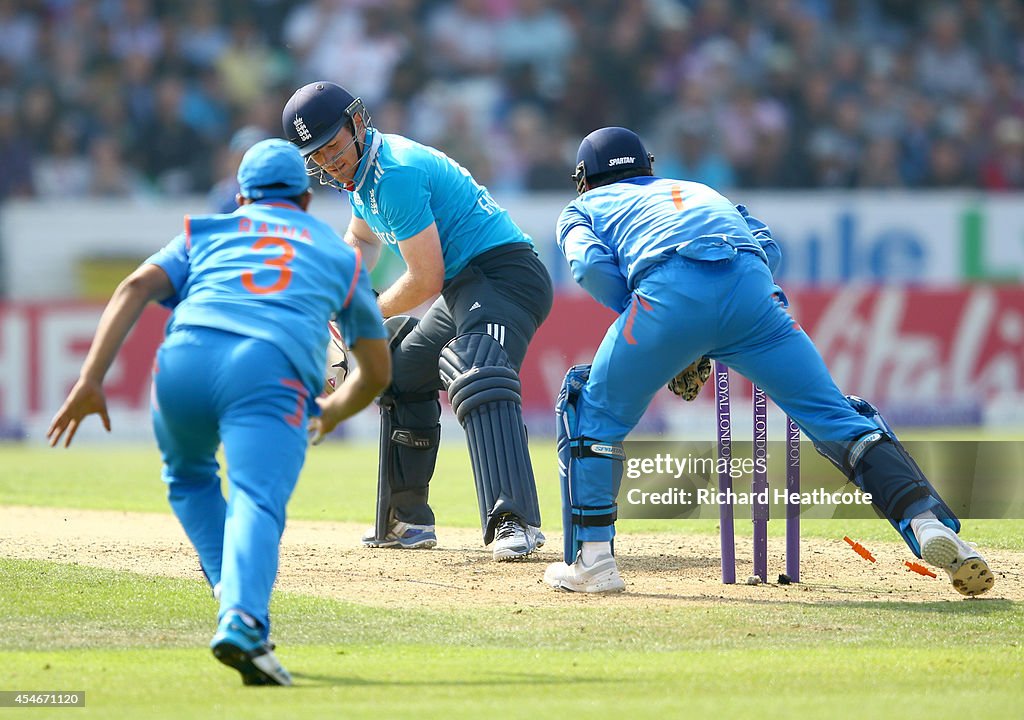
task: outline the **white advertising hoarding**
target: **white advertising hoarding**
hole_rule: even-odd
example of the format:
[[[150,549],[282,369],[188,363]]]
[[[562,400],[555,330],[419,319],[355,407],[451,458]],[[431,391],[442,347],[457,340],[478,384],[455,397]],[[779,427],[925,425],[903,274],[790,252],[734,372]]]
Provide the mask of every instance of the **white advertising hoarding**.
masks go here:
[[[1024,194],[986,195],[963,192],[909,193],[736,193],[730,199],[746,204],[752,214],[768,223],[783,248],[783,264],[777,276],[781,283],[795,286],[848,284],[852,282],[945,285],[991,280],[1018,282],[1024,275]],[[183,215],[204,212],[204,198],[156,203],[118,202],[11,202],[0,208],[0,265],[7,300],[73,298],[79,295],[77,266],[81,259],[109,256],[143,259],[181,231]],[[542,257],[560,286],[571,283],[554,242],[554,225],[569,194],[498,198],[520,225],[534,237]],[[349,216],[347,201],[331,191],[321,191],[310,209],[342,231]]]

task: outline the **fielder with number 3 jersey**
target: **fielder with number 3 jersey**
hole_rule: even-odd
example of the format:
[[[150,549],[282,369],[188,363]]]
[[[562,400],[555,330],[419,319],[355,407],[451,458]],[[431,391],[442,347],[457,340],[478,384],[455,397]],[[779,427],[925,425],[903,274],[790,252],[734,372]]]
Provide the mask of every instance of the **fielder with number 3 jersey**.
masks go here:
[[[186,218],[184,232],[147,260],[119,286],[103,314],[80,377],[50,426],[48,436],[54,446],[66,430],[69,445],[83,417],[99,412],[107,431],[111,429],[101,383],[125,337],[148,302],[157,301],[173,310],[153,368],[152,417],[170,503],[197,552],[203,571],[220,603],[219,624],[210,646],[218,660],[240,671],[245,684],[291,685],[291,678],[277,660],[269,643],[269,602],[278,567],[278,551],[289,500],[306,456],[308,417],[314,433],[320,435],[370,403],[391,378],[386,333],[360,256],[326,225],[305,212],[312,196],[302,158],[291,144],[277,138],[256,144],[245,154],[238,171],[240,207],[230,214]],[[320,399],[328,338],[328,320],[334,317],[362,370],[360,378],[347,382],[327,399]],[[223,497],[215,453],[222,442],[228,469],[228,500]]]
[[[548,567],[544,580],[553,587],[580,592],[610,592],[625,589],[612,550],[617,497],[624,455],[621,443],[636,425],[658,389],[665,385],[691,398],[709,374],[708,357],[721,361],[762,388],[814,442],[817,449],[871,497],[917,556],[946,571],[958,592],[973,596],[989,591],[995,579],[982,556],[958,537],[960,524],[874,407],[862,399],[841,394],[813,343],[788,314],[786,297],[772,279],[781,255],[767,227],[707,185],[653,176],[653,161],[635,132],[611,126],[591,133],[580,144],[574,178],[579,196],[564,209],[558,221],[558,242],[574,277],[594,298],[619,314],[599,346],[593,364],[570,368],[557,403],[559,460],[563,494],[564,561]]]
[[[416,549],[436,546],[435,519],[428,502],[428,487],[434,470],[440,436],[438,390],[446,389],[456,416],[466,432],[476,486],[484,544],[492,544],[492,557],[499,561],[523,559],[544,544],[534,476],[521,411],[521,390],[518,372],[534,333],[550,312],[553,296],[551,281],[530,240],[466,169],[438,150],[373,128],[363,102],[335,83],[321,81],[297,89],[283,111],[284,132],[306,158],[310,174],[347,195],[353,212],[344,240],[361,251],[372,269],[384,245],[403,259],[407,269],[378,299],[392,338],[394,382],[381,399],[381,431],[376,524],[362,539],[370,547]],[[420,321],[403,314],[436,297]]]

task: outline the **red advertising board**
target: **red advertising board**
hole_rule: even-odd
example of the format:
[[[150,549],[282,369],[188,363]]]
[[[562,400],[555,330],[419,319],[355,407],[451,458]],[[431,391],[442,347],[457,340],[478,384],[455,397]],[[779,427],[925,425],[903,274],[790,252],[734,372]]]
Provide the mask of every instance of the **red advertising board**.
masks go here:
[[[792,312],[820,349],[841,388],[889,407],[969,401],[982,404],[1019,395],[1024,389],[1024,288],[1013,286],[977,286],[968,288],[934,289],[850,287],[838,290],[806,290],[791,292]],[[85,303],[0,304],[0,421],[18,422],[28,417],[53,414],[76,377],[103,306]],[[585,296],[560,293],[548,322],[538,332],[523,369],[524,406],[531,413],[550,412],[565,370],[574,363],[589,362],[613,315]],[[149,368],[166,319],[166,312],[154,306],[146,310],[108,376],[107,389],[111,406],[145,411],[148,401]]]
[[[978,422],[981,408],[997,401],[1012,401],[1024,391],[1024,288],[1017,286],[980,286],[940,289],[864,287],[836,289],[808,289],[789,292],[792,314],[813,339],[842,391],[868,398],[888,411],[904,414],[909,424],[926,408],[949,417],[922,420],[920,424],[963,424],[971,421],[971,407]],[[561,295],[531,348],[522,374],[526,407],[550,406],[568,365],[589,361],[613,316],[584,295]],[[673,398],[661,393],[654,403],[673,402]]]

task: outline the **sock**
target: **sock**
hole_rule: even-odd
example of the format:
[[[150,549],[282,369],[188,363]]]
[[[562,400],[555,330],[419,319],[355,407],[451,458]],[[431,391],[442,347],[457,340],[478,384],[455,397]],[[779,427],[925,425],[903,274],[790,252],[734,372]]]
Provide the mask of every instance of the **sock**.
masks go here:
[[[611,549],[611,543],[607,541],[597,542],[588,542],[586,541],[582,543],[582,560],[584,565],[593,565],[598,559],[612,554]]]
[[[919,514],[910,520],[909,524],[916,537],[920,531],[920,527],[924,524],[932,522],[938,522],[942,524],[930,509]]]

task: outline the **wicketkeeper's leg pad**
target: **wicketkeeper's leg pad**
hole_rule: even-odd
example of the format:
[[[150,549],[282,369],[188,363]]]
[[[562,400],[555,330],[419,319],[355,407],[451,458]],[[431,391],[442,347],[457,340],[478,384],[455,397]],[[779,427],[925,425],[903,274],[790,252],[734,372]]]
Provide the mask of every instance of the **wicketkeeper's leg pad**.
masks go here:
[[[578,402],[581,392],[589,377],[591,365],[575,365],[568,370],[556,403],[557,448],[562,497],[562,511],[565,563],[573,564],[586,534],[588,540],[612,540],[618,511],[614,499],[621,478],[625,453],[620,443],[605,442],[592,438],[578,436]],[[594,494],[590,481],[594,475],[610,473],[611,502],[594,503],[590,499]]]
[[[483,333],[467,333],[454,338],[442,350],[439,361],[439,373],[454,412],[466,432],[478,497],[481,522],[485,545],[492,541],[499,516],[510,512],[528,525],[539,527],[541,520],[532,465],[528,450],[526,430],[522,418],[520,381],[503,348],[493,337]]]
[[[868,402],[856,396],[847,396],[847,400],[855,411],[875,424],[877,428],[849,442],[816,441],[815,448],[834,464],[857,486],[872,496],[873,504],[891,523],[915,554],[920,558],[920,547],[910,527],[910,520],[929,510],[941,521],[956,532],[960,531],[960,523],[954,512],[948,507],[876,408]]]

